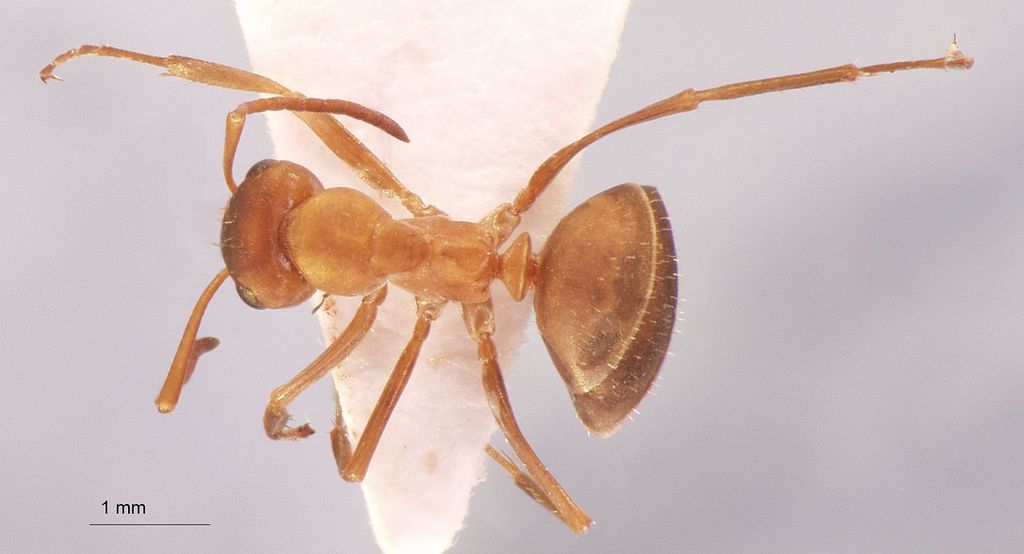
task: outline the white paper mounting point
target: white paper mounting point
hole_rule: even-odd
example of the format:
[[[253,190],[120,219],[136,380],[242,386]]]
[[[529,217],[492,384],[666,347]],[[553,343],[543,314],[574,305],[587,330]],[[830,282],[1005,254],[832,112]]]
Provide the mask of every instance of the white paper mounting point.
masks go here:
[[[254,69],[310,97],[340,98],[365,104],[396,119],[408,133],[412,143],[406,145],[360,123],[343,121],[412,190],[456,219],[475,221],[519,191],[534,170],[549,154],[589,131],[618,43],[630,1],[555,0],[522,2],[478,2],[462,0],[423,3],[410,0],[370,2],[328,0],[295,3],[266,0],[237,0],[237,9]],[[484,478],[484,448],[496,427],[483,394],[475,344],[468,338],[456,306],[450,306],[434,326],[409,383],[385,431],[362,486],[378,543],[386,553],[445,551],[462,526],[473,487]],[[398,355],[411,335],[415,312],[411,296],[393,286],[371,333],[334,375],[349,430],[361,430]],[[286,113],[267,116],[277,157],[303,163],[328,186],[348,186],[373,194],[295,118]],[[499,285],[493,288],[500,361],[506,371],[512,364],[530,314],[530,299],[516,304]],[[576,164],[571,164],[526,215],[519,230],[530,232],[538,246],[561,216]],[[333,338],[353,314],[358,300],[339,300],[336,309],[320,312],[326,340]],[[408,217],[395,202],[381,201],[395,216]]]

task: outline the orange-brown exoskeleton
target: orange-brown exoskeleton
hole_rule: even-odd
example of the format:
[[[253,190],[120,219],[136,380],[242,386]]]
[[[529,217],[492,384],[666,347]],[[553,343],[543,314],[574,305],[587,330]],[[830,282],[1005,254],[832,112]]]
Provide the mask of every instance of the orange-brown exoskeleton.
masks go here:
[[[617,186],[589,199],[561,220],[537,255],[525,232],[509,242],[522,216],[571,158],[600,138],[631,125],[694,109],[702,102],[858,79],[862,76],[918,68],[969,68],[972,62],[954,44],[941,58],[858,67],[851,65],[700,90],[687,89],[601,127],[554,153],[538,168],[520,193],[478,222],[453,221],[403,186],[332,114],[343,115],[366,122],[403,141],[409,140],[399,125],[385,115],[351,102],[308,98],[265,77],[219,64],[179,56],[157,57],[105,46],[81,46],[60,55],[39,73],[45,83],[56,66],[80,55],[99,55],[155,65],[174,76],[206,84],[274,95],[242,104],[228,114],[222,169],[231,195],[222,222],[221,247],[226,266],[205,289],[193,311],[157,402],[160,412],[172,411],[199,355],[216,346],[215,338],[196,339],[201,317],[214,292],[230,275],[243,302],[257,308],[281,308],[300,304],[317,293],[363,297],[352,322],[316,360],[271,394],[263,422],[271,439],[302,438],[314,432],[308,424],[289,428],[287,407],[295,397],[343,361],[368,332],[390,283],[416,295],[416,325],[354,450],[340,420],[330,434],[339,469],[346,481],[362,481],[390,415],[404,388],[433,322],[448,302],[459,303],[469,338],[477,344],[484,388],[495,419],[526,471],[489,446],[487,452],[514,476],[518,485],[563,520],[576,533],[585,531],[592,521],[550,474],[525,439],[513,415],[492,340],[495,328],[489,285],[499,279],[514,299],[521,301],[532,287],[539,330],[586,429],[604,437],[614,432],[646,394],[663,361],[675,319],[677,280],[673,239],[666,210],[655,188],[630,184]],[[309,170],[289,161],[265,160],[254,165],[239,186],[231,173],[236,149],[247,114],[286,109],[301,118],[337,156],[379,193],[398,200],[413,217],[395,220],[369,196],[349,188],[325,188]]]

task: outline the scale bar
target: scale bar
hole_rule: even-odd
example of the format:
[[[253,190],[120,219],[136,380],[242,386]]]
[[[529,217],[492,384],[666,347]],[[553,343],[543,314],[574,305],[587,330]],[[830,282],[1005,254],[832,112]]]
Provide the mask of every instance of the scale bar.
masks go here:
[[[211,526],[211,523],[89,523],[88,526]]]

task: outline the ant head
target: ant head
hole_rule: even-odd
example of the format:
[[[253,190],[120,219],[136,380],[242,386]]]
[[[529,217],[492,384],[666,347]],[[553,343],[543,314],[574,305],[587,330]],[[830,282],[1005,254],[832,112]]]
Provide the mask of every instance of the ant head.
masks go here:
[[[254,308],[279,308],[297,305],[311,297],[316,290],[300,273],[286,254],[280,231],[283,222],[290,211],[324,190],[322,184],[308,169],[289,161],[263,160],[253,166],[229,201],[224,214],[221,233],[221,250],[229,272],[243,301]]]

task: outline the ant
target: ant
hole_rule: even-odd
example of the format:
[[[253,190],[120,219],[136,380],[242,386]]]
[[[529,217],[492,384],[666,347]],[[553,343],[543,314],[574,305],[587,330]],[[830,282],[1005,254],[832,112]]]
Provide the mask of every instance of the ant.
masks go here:
[[[957,48],[955,38],[944,57],[859,67],[849,64],[821,70],[731,84],[704,90],[687,89],[596,129],[551,155],[512,201],[501,204],[479,222],[454,221],[409,190],[332,115],[343,115],[369,124],[406,143],[409,139],[398,123],[369,107],[342,100],[308,98],[264,76],[211,62],[175,55],[159,57],[106,46],[84,45],[61,54],[39,72],[43,83],[54,78],[54,67],[80,56],[94,54],[162,67],[169,75],[209,85],[274,95],[242,103],[228,114],[223,160],[224,177],[231,195],[223,218],[220,244],[226,267],[206,286],[193,310],[156,403],[160,412],[172,412],[199,357],[219,344],[213,337],[196,338],[201,319],[212,296],[230,275],[243,302],[257,309],[296,306],[316,294],[363,297],[349,326],[312,363],[272,393],[264,415],[264,428],[271,439],[300,439],[315,432],[308,424],[290,427],[287,407],[295,398],[345,359],[371,328],[390,284],[415,294],[417,316],[412,335],[399,358],[354,450],[340,416],[330,434],[340,475],[349,482],[360,482],[433,324],[449,301],[460,305],[468,335],[477,344],[483,388],[495,419],[526,471],[489,445],[486,452],[513,476],[518,486],[564,521],[574,533],[585,533],[592,521],[557,482],[527,442],[514,417],[492,339],[496,331],[489,287],[496,279],[520,302],[532,287],[539,331],[585,428],[600,436],[612,435],[646,394],[663,363],[675,318],[677,277],[673,236],[665,207],[655,188],[625,183],[590,198],[562,219],[536,255],[528,234],[522,232],[499,254],[529,208],[569,160],[598,139],[632,125],[696,109],[700,103],[846,81],[876,74],[921,68],[968,69],[974,62]],[[309,170],[291,161],[260,160],[237,185],[231,169],[247,115],[282,110],[293,112],[344,162],[381,195],[398,200],[413,217],[395,220],[369,196],[350,188],[325,188]]]

